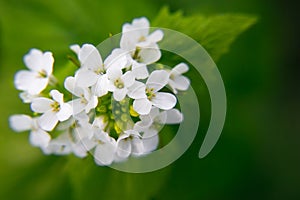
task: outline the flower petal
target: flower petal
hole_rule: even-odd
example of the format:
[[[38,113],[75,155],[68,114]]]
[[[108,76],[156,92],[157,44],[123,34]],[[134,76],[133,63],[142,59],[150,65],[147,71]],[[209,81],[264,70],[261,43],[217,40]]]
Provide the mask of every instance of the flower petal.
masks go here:
[[[86,105],[86,104],[81,102],[83,101],[79,98],[75,99],[67,103],[71,105],[73,114],[75,115],[81,112],[85,109]]]
[[[112,81],[114,81],[122,76],[122,70],[118,68],[108,68],[107,73],[108,78]]]
[[[138,79],[144,79],[148,77],[149,75],[149,74],[146,64],[135,62],[137,61],[133,61],[132,64],[132,72],[135,78]]]
[[[101,165],[109,165],[113,162],[114,158],[114,154],[115,154],[117,148],[116,143],[113,139],[109,142],[104,143],[97,145],[97,146],[95,150],[94,156],[96,164]]]
[[[161,112],[161,114],[165,113],[166,114],[165,123],[168,124],[177,124],[182,122],[183,120],[183,114],[177,109],[172,109],[170,110],[169,110]]]
[[[51,136],[46,132],[40,129],[36,130],[31,132],[29,137],[30,143],[34,146],[40,147],[43,148],[47,147],[51,139]]]
[[[55,102],[54,101],[50,99],[44,97],[41,97],[33,99],[31,105],[31,109],[35,112],[39,113],[43,113],[47,111],[52,109],[51,104]]]
[[[41,70],[42,62],[42,60],[43,52],[37,49],[34,48],[30,50],[29,53],[24,56],[24,62],[27,67],[33,71],[35,71],[37,72]]]
[[[188,89],[190,85],[190,80],[184,76],[177,76],[172,80],[174,81],[173,84],[174,87],[179,90],[183,90],[183,91]]]
[[[175,96],[169,93],[159,92],[157,92],[155,97],[152,98],[151,101],[153,104],[155,106],[159,108],[164,110],[168,110],[172,108],[176,105],[177,100]]]
[[[46,148],[42,148],[42,149],[45,154],[49,154],[52,153],[58,155],[65,155],[71,153],[72,149],[71,147],[72,147],[69,135],[68,133],[64,133],[56,138],[51,140]]]
[[[29,130],[32,128],[32,119],[31,117],[26,115],[21,114],[19,115],[13,115],[9,117],[9,123],[11,128],[15,131],[20,132],[24,131]]]
[[[149,115],[144,115],[145,117],[140,121],[136,122],[134,126],[134,130],[136,130],[140,132],[144,132],[145,129],[149,128],[152,124],[153,121],[152,120]]]
[[[156,43],[162,40],[162,39],[164,35],[162,30],[156,30],[147,37],[147,40],[151,41],[151,43]]]
[[[129,140],[126,140],[122,139],[118,141],[117,144],[117,155],[122,158],[127,158],[131,153],[131,144]]]
[[[88,113],[89,113],[91,109],[93,109],[97,106],[98,102],[98,98],[96,96],[92,96],[89,100],[88,103],[85,108],[85,112]]]
[[[135,78],[132,72],[130,71],[126,72],[124,75],[123,74],[121,78],[123,81],[126,88],[127,86],[127,88],[133,85],[135,81]]]
[[[81,49],[79,45],[77,44],[72,44],[74,45],[70,45],[70,49],[76,54],[78,55],[76,56],[78,56]]]
[[[67,90],[76,96],[79,97],[83,94],[83,89],[77,86],[76,87],[76,82],[75,78],[70,76],[71,77],[68,77],[65,79],[64,86]]]
[[[38,123],[41,128],[46,131],[52,131],[58,122],[58,117],[57,119],[56,113],[51,110],[50,110],[46,112],[38,118]]]
[[[169,78],[169,73],[164,70],[154,70],[150,75],[146,83],[147,87],[149,88],[153,88],[154,90],[155,93],[165,86],[168,82]]]
[[[72,146],[73,153],[78,157],[83,158],[87,156],[88,154],[86,153],[96,146],[97,143],[92,140],[85,138],[84,139]]]
[[[138,99],[134,100],[133,105],[134,110],[138,113],[142,115],[146,115],[149,114],[152,106],[152,103],[146,98],[142,98],[144,99]]]
[[[84,44],[81,49],[79,53],[79,59],[82,65],[82,67],[87,68],[93,70],[103,69],[103,64],[101,56],[97,48],[90,44]]]
[[[45,70],[47,74],[47,76],[50,76],[52,74],[53,68],[54,59],[51,52],[45,52],[43,55],[43,56],[42,60],[43,58],[42,70]]]
[[[132,151],[132,155],[137,156],[139,156],[143,154],[144,152],[144,148],[143,141],[138,137],[133,137],[131,140]]]
[[[105,69],[111,68],[122,69],[125,67],[128,61],[127,59],[127,55],[126,51],[125,51],[121,49],[114,49],[110,55],[105,59],[104,64]]]
[[[188,71],[189,69],[188,65],[185,63],[181,63],[177,64],[171,71],[171,74],[176,75],[174,76],[180,75]]]
[[[127,93],[130,98],[137,99],[146,98],[145,89],[146,87],[144,83],[137,81],[135,81],[133,85],[129,88],[127,89],[129,89],[128,93]]]
[[[57,113],[56,116],[57,114],[57,119],[60,121],[64,121],[68,119],[72,114],[72,109],[71,105],[68,104],[68,103],[64,103],[60,105],[60,109]]]
[[[26,92],[21,92],[19,95],[19,96],[22,100],[24,103],[31,103],[33,100],[34,99],[39,97],[39,95],[35,95],[29,94],[29,93],[25,91]]]
[[[159,60],[161,56],[161,52],[157,44],[152,44],[145,47],[142,47],[139,53],[139,62],[141,63],[148,64],[146,65],[151,64]]]
[[[76,84],[79,86],[84,87],[88,87],[93,85],[97,82],[98,76],[97,74],[90,70],[84,69],[79,69],[75,75]]]
[[[29,94],[33,95],[38,94],[43,90],[45,89],[48,83],[48,78],[40,78],[38,74],[36,72],[32,72],[24,70],[20,70],[22,71],[17,72],[15,76],[14,81],[15,87],[19,90],[27,91]]]
[[[109,81],[106,74],[100,76],[99,77],[94,88],[94,92],[97,97],[100,97],[106,95],[108,93],[108,89]]]
[[[147,153],[149,153],[155,150],[158,146],[159,142],[159,138],[158,133],[157,131],[153,129],[149,129],[148,131],[144,132],[142,139],[144,148],[144,152]]]
[[[63,94],[61,93],[57,90],[51,90],[50,92],[50,96],[57,102],[60,104],[63,104],[64,100],[63,99]]]
[[[120,101],[124,99],[127,93],[128,89],[126,88],[118,89],[117,87],[113,93],[113,96],[116,101]]]

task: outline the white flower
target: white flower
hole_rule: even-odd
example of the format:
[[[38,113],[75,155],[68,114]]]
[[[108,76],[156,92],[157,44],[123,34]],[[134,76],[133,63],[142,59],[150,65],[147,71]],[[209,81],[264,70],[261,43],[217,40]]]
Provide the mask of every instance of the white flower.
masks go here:
[[[133,20],[132,24],[127,23],[123,25],[122,30],[122,35],[120,43],[120,48],[126,50],[131,51],[136,49],[136,47],[148,47],[160,41],[163,37],[163,33],[161,30],[157,30],[150,34],[149,33],[149,21],[144,17],[140,18],[138,18]]]
[[[125,158],[129,157],[130,154],[137,156],[139,156],[143,154],[144,152],[144,148],[143,143],[141,139],[141,136],[138,131],[134,130],[128,130],[123,132],[119,137],[117,141],[117,151],[116,155],[121,158]]]
[[[148,115],[141,115],[138,117],[142,120],[135,123],[134,129],[140,131],[138,132],[145,130],[143,129],[148,128],[152,126],[155,127],[155,124],[162,124],[160,125],[169,124],[177,124],[182,122],[183,120],[183,116],[181,112],[177,109],[173,109],[162,111],[159,110],[159,108],[153,107]]]
[[[142,139],[145,150],[145,153],[148,153],[156,149],[158,145],[159,139],[158,134],[160,130],[161,129],[162,129],[164,124],[177,124],[182,122],[183,120],[183,116],[178,109],[173,109],[165,111],[160,111],[157,107],[153,107],[148,115],[141,115],[139,116],[141,120],[141,121],[136,122],[134,126],[134,130],[136,130],[142,133]]]
[[[40,113],[44,113],[39,117],[38,122],[41,128],[47,131],[51,131],[55,127],[59,120],[60,121],[64,121],[68,119],[72,114],[72,107],[68,104],[63,102],[63,94],[59,92],[56,90],[51,90],[50,94],[54,100],[43,97],[40,97],[33,100],[31,105],[31,109],[35,112]]]
[[[19,96],[22,100],[24,103],[31,103],[33,99],[38,98],[36,97],[40,97],[40,95],[38,94],[33,95],[25,91],[23,93],[22,91],[19,95]]]
[[[45,89],[48,84],[50,78],[52,74],[53,66],[54,59],[51,52],[47,52],[43,53],[43,52],[37,49],[31,49],[29,53],[28,54],[24,56],[24,62],[27,67],[28,67],[29,71],[27,70],[22,70],[16,73],[14,82],[17,89],[25,91],[33,95],[38,94],[43,90]]]
[[[96,107],[98,103],[98,98],[94,95],[92,93],[90,88],[86,87],[87,88],[80,87],[77,85],[74,77],[67,77],[64,84],[65,88],[69,91],[74,95],[79,98],[74,99],[71,101],[67,103],[70,103],[72,105],[73,111],[74,116],[84,110],[87,113],[92,109]]]
[[[65,130],[66,134],[68,134],[72,151],[76,156],[82,158],[87,156],[87,152],[93,148],[94,146],[94,142],[92,141],[93,133],[93,129],[92,124],[89,123],[89,119],[88,114],[87,116],[85,112],[78,113],[80,114],[75,115],[67,121],[60,124],[57,129],[61,130]]]
[[[30,134],[29,138],[30,142],[33,146],[35,146],[43,148],[47,147],[49,142],[51,139],[50,135],[39,127],[38,123],[36,118],[31,118],[30,116],[24,115],[14,115],[9,118],[9,120],[11,128],[17,132],[20,132],[30,130]]]
[[[63,133],[56,138],[52,139],[47,147],[42,149],[45,154],[66,155],[69,154],[72,152],[72,146],[69,134],[67,133]]]
[[[187,72],[189,68],[188,67],[185,63],[181,63],[177,65],[170,71],[170,75],[168,83],[171,87],[174,93],[176,94],[178,89],[182,91],[187,90],[190,84],[190,80],[184,76],[181,75],[186,72]]]
[[[114,161],[114,157],[117,149],[117,145],[115,139],[109,136],[108,133],[105,132],[100,129],[94,129],[94,141],[96,142],[96,146],[94,152],[94,159],[97,165],[109,165]]]
[[[102,75],[105,71],[101,56],[97,49],[93,45],[89,44],[84,44],[78,53],[78,58],[81,64],[81,68],[79,69],[75,75],[76,80],[78,85],[82,86],[83,87],[88,87],[94,85],[97,81]]]
[[[123,25],[122,31],[122,35],[121,39],[120,44],[121,49],[126,51],[130,56],[128,60],[131,67],[133,73],[137,79],[143,79],[147,78],[149,74],[146,65],[153,63],[160,59],[161,55],[160,49],[156,43],[160,41],[163,37],[163,33],[161,30],[157,30],[150,34],[149,33],[149,21],[145,17],[141,17],[143,18],[134,19],[131,25],[127,23]]]
[[[168,110],[174,107],[177,101],[175,96],[171,94],[164,92],[157,92],[161,89],[168,83],[169,75],[165,70],[157,70],[152,72],[147,80],[146,85],[139,83],[139,85],[135,84],[130,88],[130,92],[128,94],[129,97],[135,98],[134,102],[133,103],[133,107],[136,112],[142,115],[148,115],[152,107],[152,105],[159,108],[164,110]]]
[[[134,84],[135,80],[135,79],[131,71],[129,71],[124,74],[122,74],[122,70],[117,68],[110,68],[107,70],[107,74],[109,81],[108,85],[103,87],[107,87],[109,91],[113,92],[113,96],[116,101],[120,101],[124,99],[128,91],[128,88]]]
[[[80,50],[79,49],[78,57],[81,64],[81,68],[76,72],[75,76],[76,82],[79,86],[84,87],[94,86],[95,92],[94,90],[96,96],[100,97],[108,93],[108,89],[103,86],[108,84],[107,76],[105,73],[107,69],[111,67],[114,68],[123,68],[127,64],[127,60],[124,54],[122,57],[118,54],[113,54],[109,56],[103,63],[101,56],[97,49],[93,45],[89,44],[84,44]],[[75,50],[78,51],[78,49]]]

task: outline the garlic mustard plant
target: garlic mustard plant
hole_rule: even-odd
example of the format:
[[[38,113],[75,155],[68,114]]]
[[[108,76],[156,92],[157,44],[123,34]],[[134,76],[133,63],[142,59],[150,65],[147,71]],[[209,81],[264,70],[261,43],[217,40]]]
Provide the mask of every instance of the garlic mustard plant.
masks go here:
[[[12,129],[17,132],[30,131],[29,141],[32,145],[40,148],[44,154],[64,155],[73,153],[76,157],[83,158],[92,154],[97,165],[104,166],[110,165],[115,162],[124,162],[131,156],[137,157],[149,154],[157,149],[159,145],[159,135],[164,124],[179,124],[185,118],[178,108],[176,94],[189,88],[190,82],[188,78],[182,75],[189,69],[186,63],[180,63],[173,68],[155,67],[163,65],[158,62],[163,55],[159,47],[159,42],[163,40],[164,34],[162,30],[150,31],[150,23],[146,17],[134,19],[131,23],[125,23],[122,28],[122,32],[119,47],[111,50],[107,56],[103,57],[101,50],[91,44],[75,45],[69,46],[74,55],[71,60],[77,68],[72,74],[61,74],[55,77],[53,73],[54,59],[51,52],[32,49],[24,57],[24,62],[28,70],[21,70],[16,73],[14,81],[16,89],[20,90],[20,97],[23,103],[30,105],[32,115],[17,114],[10,117],[9,122]],[[64,75],[64,80],[58,79]]]

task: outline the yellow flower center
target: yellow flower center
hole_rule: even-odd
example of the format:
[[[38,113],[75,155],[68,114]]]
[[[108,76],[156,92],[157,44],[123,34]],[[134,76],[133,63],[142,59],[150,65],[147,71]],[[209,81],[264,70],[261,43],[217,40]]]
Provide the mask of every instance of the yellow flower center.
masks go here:
[[[59,103],[55,101],[55,102],[50,105],[52,108],[53,113],[54,112],[58,112],[60,109],[60,104]]]
[[[119,78],[115,80],[114,83],[115,86],[120,89],[124,88],[124,82]]]
[[[154,97],[156,96],[154,92],[154,88],[148,88],[147,86],[146,90],[146,94],[148,99],[150,100]]]

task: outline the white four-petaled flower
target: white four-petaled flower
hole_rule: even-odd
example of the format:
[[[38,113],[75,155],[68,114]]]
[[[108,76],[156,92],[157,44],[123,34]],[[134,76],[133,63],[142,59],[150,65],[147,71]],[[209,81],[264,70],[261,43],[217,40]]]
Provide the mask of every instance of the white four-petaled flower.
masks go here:
[[[133,103],[133,107],[136,112],[142,115],[146,115],[149,114],[152,107],[152,105],[159,108],[164,110],[168,110],[174,107],[177,101],[175,96],[169,93],[163,92],[159,92],[160,88],[161,89],[168,83],[169,75],[165,70],[156,70],[151,73],[147,80],[146,84],[141,84],[130,91],[129,96],[137,96],[138,94],[142,97],[136,98]]]
[[[60,121],[64,121],[68,119],[72,114],[72,108],[69,104],[65,103],[64,102],[63,98],[63,94],[57,91],[57,90],[53,90],[49,93],[53,99],[49,99],[44,97],[40,97],[33,100],[31,104],[31,108],[34,112],[41,113],[43,114],[38,118],[38,122],[41,128],[47,131],[51,131],[55,127],[59,120]]]
[[[141,136],[138,131],[134,130],[126,130],[128,131],[124,131],[119,137],[117,141],[117,149],[116,156],[120,157],[120,159],[124,159],[128,157],[131,155],[138,156],[143,154],[144,152],[144,148]]]
[[[76,83],[76,81],[74,77],[67,77],[64,84],[65,88],[74,95],[79,98],[76,98],[69,102],[73,109],[73,114],[75,115],[79,113],[84,110],[87,113],[92,109],[96,107],[98,103],[98,99],[92,92],[90,88],[86,87],[79,87]]]
[[[128,91],[128,88],[132,86],[134,84],[135,80],[134,76],[133,76],[132,72],[129,71],[124,74],[123,75],[121,69],[115,68],[109,68],[107,71],[108,80],[109,80],[107,87],[109,91],[113,92],[113,96],[116,101],[120,101],[124,99]]]
[[[142,120],[137,122],[136,122],[134,126],[134,130],[136,130],[141,133],[142,133],[142,139],[145,151],[145,153],[148,153],[156,149],[158,145],[159,141],[158,132],[159,134],[160,129],[162,129],[164,124],[176,124],[181,123],[183,119],[183,115],[182,114],[179,110],[175,109],[168,110],[164,111],[160,111],[159,108],[153,107],[148,115],[141,115],[138,117]]]
[[[24,56],[24,62],[27,67],[28,67],[29,71],[27,70],[22,70],[16,73],[14,82],[17,89],[28,92],[29,94],[33,95],[38,94],[45,89],[48,84],[50,78],[52,74],[53,68],[54,59],[51,52],[47,52],[43,53],[43,52],[37,49],[31,49],[29,53],[28,54]]]
[[[150,34],[149,22],[146,17],[141,17],[143,18],[134,19],[132,24],[127,23],[123,25],[122,30],[122,35],[120,43],[120,48],[126,52],[130,55],[128,59],[130,65],[133,73],[137,79],[144,79],[148,77],[148,71],[146,65],[151,64],[159,60],[161,56],[161,52],[157,44],[157,42],[161,41],[163,37],[163,33],[161,30],[157,30]]]
[[[190,84],[190,80],[184,76],[182,74],[188,71],[189,68],[188,68],[187,64],[183,63],[179,63],[181,64],[176,65],[170,72],[169,80],[168,83],[171,87],[174,93],[177,94],[177,90],[181,90],[182,91],[187,90]]]
[[[26,131],[30,130],[30,134],[29,139],[30,143],[34,146],[37,146],[42,148],[46,148],[51,139],[51,136],[45,131],[41,129],[37,121],[37,118],[31,118],[30,116],[21,114],[23,115],[12,115],[9,119],[10,125],[12,129],[18,132]]]

